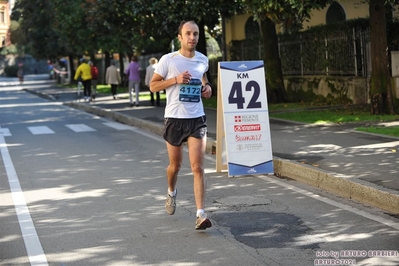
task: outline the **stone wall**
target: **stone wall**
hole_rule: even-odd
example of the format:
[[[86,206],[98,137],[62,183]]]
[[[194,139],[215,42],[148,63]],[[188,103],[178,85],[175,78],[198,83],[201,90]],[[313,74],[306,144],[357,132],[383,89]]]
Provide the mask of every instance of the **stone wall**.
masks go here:
[[[314,101],[323,97],[323,98],[342,103],[349,102],[353,104],[363,104],[369,102],[367,79],[364,77],[352,77],[330,76],[286,76],[284,79],[285,86],[291,101]]]

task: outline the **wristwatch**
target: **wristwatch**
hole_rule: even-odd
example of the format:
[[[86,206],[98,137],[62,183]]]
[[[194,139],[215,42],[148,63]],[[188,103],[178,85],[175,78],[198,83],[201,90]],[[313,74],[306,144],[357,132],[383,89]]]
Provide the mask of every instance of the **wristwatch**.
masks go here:
[[[201,91],[202,92],[203,92],[206,85],[209,85],[212,89],[212,87],[211,83],[207,82],[206,81],[205,85],[202,86]]]

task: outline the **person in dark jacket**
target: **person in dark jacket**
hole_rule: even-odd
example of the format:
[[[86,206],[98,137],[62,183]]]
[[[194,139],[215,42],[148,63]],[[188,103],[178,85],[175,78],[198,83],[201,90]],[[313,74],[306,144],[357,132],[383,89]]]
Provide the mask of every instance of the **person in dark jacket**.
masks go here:
[[[97,87],[98,81],[98,69],[91,60],[90,62],[89,60],[89,64],[91,68],[91,74],[92,78],[91,80],[92,90],[91,94],[93,102],[95,100]]]

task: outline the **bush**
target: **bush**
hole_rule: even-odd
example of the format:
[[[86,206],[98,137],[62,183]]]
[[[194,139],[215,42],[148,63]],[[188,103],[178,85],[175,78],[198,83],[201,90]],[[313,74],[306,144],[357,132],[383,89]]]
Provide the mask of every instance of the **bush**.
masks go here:
[[[17,65],[12,65],[10,66],[6,66],[4,70],[5,73],[7,77],[17,77],[18,67]]]

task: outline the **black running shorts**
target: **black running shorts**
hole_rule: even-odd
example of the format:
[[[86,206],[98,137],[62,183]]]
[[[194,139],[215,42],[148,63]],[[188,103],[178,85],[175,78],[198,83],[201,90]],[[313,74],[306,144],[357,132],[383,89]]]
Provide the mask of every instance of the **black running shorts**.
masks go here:
[[[170,144],[174,146],[178,146],[182,145],[182,143],[187,141],[188,137],[193,137],[201,139],[207,136],[207,131],[206,116],[201,116],[201,117],[190,119],[165,118],[164,122],[164,126],[163,138]]]

